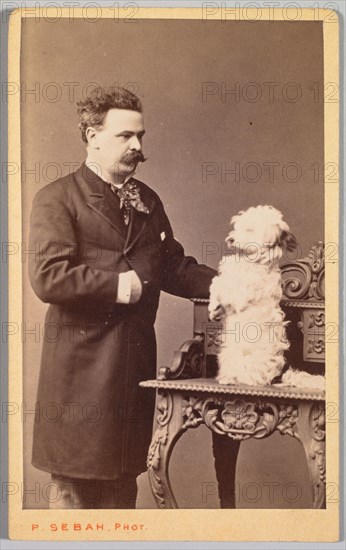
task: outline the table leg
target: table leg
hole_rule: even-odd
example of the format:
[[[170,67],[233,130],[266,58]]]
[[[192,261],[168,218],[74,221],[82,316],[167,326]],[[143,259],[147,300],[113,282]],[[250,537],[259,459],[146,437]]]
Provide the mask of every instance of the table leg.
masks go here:
[[[235,479],[236,477],[236,466],[240,445],[240,441],[233,440],[225,435],[221,435],[212,431],[213,445],[213,451],[215,466],[215,471],[218,484],[218,489],[221,508],[233,509],[236,508]]]
[[[169,461],[175,444],[185,430],[181,428],[183,424],[182,407],[182,396],[175,391],[173,395],[169,392],[159,390],[157,398],[157,420],[158,426],[153,436],[149,450],[147,464],[149,477],[152,493],[159,508],[167,509],[172,508],[178,508],[177,503],[174,497],[169,478]]]
[[[301,402],[299,405],[299,419],[297,425],[297,434],[304,448],[308,465],[313,496],[313,508],[324,508],[326,492],[325,481],[325,413],[324,404],[317,402]]]

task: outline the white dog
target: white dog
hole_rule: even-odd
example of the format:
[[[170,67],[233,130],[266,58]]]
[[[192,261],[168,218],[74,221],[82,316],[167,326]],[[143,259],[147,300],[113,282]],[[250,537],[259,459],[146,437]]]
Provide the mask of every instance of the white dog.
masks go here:
[[[221,318],[223,323],[223,340],[220,347],[218,380],[219,384],[245,384],[255,386],[271,384],[275,378],[281,375],[285,365],[284,351],[290,347],[286,335],[284,314],[279,305],[282,295],[281,272],[278,264],[284,249],[293,250],[296,246],[296,241],[287,224],[283,221],[281,212],[271,206],[255,206],[234,216],[231,221],[233,228],[226,239],[229,253],[222,258],[217,275],[213,280],[210,289],[209,315],[211,319]],[[283,375],[282,384],[324,389],[324,376],[315,376],[289,368]]]

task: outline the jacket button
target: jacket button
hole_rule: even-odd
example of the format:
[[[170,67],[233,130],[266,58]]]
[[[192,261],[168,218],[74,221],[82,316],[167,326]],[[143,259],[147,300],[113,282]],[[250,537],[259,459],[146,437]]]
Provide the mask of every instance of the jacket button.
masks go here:
[[[107,321],[106,320],[104,324],[107,325],[110,323]]]

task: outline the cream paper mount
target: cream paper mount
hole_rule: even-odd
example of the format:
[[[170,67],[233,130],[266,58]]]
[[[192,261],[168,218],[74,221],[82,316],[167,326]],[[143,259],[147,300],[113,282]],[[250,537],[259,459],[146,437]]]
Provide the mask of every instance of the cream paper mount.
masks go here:
[[[224,3],[211,2],[192,8],[144,8],[132,3],[124,7],[41,7],[16,9],[10,17],[8,93],[9,107],[9,249],[9,321],[7,334],[9,354],[9,481],[8,490],[10,538],[18,540],[85,541],[278,541],[325,542],[339,539],[339,371],[338,364],[339,130],[339,16],[331,10],[315,8],[226,8]],[[190,380],[201,376],[196,355],[206,353],[206,346],[215,344],[213,331],[203,331],[210,339],[202,343],[202,331],[195,331],[194,343],[176,351],[192,334],[191,307],[197,316],[205,306],[163,295],[157,321],[158,367],[173,365],[140,390],[150,392],[148,386],[159,388],[158,405],[148,461],[149,472],[138,477],[139,491],[136,509],[49,509],[52,488],[50,474],[31,465],[35,405],[42,345],[58,336],[45,333],[44,317],[47,306],[35,296],[28,279],[28,229],[33,197],[46,184],[75,171],[86,156],[77,125],[76,102],[96,84],[107,85],[117,83],[138,94],[143,102],[147,132],[144,142],[149,160],[134,177],[154,188],[163,201],[177,237],[198,261],[216,267],[223,251],[222,245],[231,215],[253,204],[274,204],[282,210],[301,247],[300,258],[306,258],[312,245],[320,241],[325,243],[325,330],[326,396],[307,395],[301,400],[317,400],[320,408],[312,414],[313,442],[308,460],[314,461],[326,499],[313,499],[304,452],[295,439],[277,434],[255,441],[242,438],[236,476],[236,509],[220,509],[211,446],[211,430],[215,426],[230,438],[230,417],[239,417],[239,430],[250,428],[260,390],[229,397],[223,424],[217,417],[208,425],[211,410],[199,407],[197,397],[210,390],[211,377],[205,370],[197,394],[181,375],[188,362]],[[183,412],[184,428],[199,428],[184,433],[171,458],[171,486],[162,473],[162,454],[171,426],[173,402],[185,397]],[[285,406],[265,415],[281,414],[281,431],[287,434],[294,424],[295,392],[285,395]],[[321,445],[324,409],[326,417],[325,464]],[[219,414],[226,399],[219,387],[216,405]],[[89,250],[88,263],[95,261],[95,250]],[[278,396],[261,392],[269,402]],[[262,429],[270,430],[262,416]]]

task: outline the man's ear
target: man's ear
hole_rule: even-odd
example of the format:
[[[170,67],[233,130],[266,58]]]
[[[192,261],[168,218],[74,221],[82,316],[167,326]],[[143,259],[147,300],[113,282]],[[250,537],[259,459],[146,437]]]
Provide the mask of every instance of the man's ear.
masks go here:
[[[98,133],[96,129],[95,131],[95,128],[90,126],[86,129],[85,134],[87,141],[89,146],[95,149],[99,149],[98,138]]]

